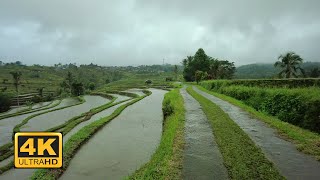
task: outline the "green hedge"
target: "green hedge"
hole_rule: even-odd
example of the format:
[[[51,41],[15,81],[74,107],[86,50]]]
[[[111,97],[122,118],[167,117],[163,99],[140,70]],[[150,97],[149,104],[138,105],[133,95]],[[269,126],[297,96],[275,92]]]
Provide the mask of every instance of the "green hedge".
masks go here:
[[[318,78],[305,78],[303,79],[269,79],[249,80],[216,80],[204,81],[200,84],[204,86],[208,86],[211,89],[218,89],[225,86],[238,85],[246,86],[251,87],[276,87],[289,88],[308,87],[312,87],[312,86],[316,87],[320,87],[320,79]]]
[[[206,82],[202,82],[201,84],[204,88],[230,96],[236,99],[240,100],[259,111],[265,112],[270,115],[278,117],[281,120],[316,132],[320,133],[320,89],[316,87],[288,89],[289,88],[271,88],[251,87],[236,85],[226,86],[228,85],[220,86],[219,88],[216,86],[211,85],[217,83]]]

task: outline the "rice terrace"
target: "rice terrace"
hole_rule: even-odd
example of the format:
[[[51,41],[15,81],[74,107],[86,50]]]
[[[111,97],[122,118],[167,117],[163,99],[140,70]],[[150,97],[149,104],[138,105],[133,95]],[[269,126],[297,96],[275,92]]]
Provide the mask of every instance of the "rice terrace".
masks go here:
[[[320,65],[319,56],[320,22],[319,1],[253,1],[249,0],[237,1],[144,1],[140,0],[116,1],[14,1],[0,1],[0,121],[0,180],[56,180],[108,179],[151,180],[231,180],[320,180]]]

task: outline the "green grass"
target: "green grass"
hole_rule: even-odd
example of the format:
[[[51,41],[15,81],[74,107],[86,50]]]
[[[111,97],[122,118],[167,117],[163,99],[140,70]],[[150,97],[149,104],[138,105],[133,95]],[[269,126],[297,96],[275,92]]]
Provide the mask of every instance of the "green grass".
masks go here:
[[[77,151],[85,142],[89,140],[92,135],[93,135],[99,130],[106,124],[116,117],[127,107],[139,101],[145,97],[151,94],[151,91],[148,95],[142,96],[138,98],[136,98],[129,102],[123,105],[122,105],[118,108],[110,115],[94,122],[84,127],[77,132],[77,133],[70,137],[70,138],[65,145],[63,151],[63,167],[59,169],[45,169],[37,170],[30,179],[57,179],[67,168],[72,158]]]
[[[196,86],[201,90],[231,103],[243,109],[248,112],[254,117],[266,123],[277,130],[280,135],[284,138],[294,143],[299,151],[312,155],[318,159],[316,160],[320,160],[320,135],[318,134],[291,124],[282,121],[277,118],[258,111],[242,102],[231,97],[208,90],[200,86]]]
[[[184,140],[184,130],[185,112],[183,99],[179,92],[179,88],[171,91],[166,94],[163,103],[163,108],[164,114],[169,113],[164,120],[163,132],[160,144],[156,151],[151,158],[151,160],[146,164],[129,177],[129,179],[181,179],[182,160],[183,156]],[[168,109],[173,109],[173,111],[168,112]]]
[[[229,176],[232,179],[284,179],[277,170],[271,162],[265,157],[260,148],[257,147],[244,131],[242,131],[240,127],[220,108],[209,100],[195,92],[190,85],[187,89],[188,93],[192,95],[201,105],[203,110],[207,117],[212,127],[215,138],[220,150],[224,160],[224,164],[228,170]]]

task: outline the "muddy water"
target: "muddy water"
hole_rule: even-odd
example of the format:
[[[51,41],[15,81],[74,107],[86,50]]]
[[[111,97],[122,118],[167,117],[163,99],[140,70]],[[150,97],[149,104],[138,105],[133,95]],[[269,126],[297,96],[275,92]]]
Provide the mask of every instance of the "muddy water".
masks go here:
[[[162,122],[163,118],[162,113],[162,101],[166,91],[153,89],[151,95],[128,107],[117,117],[104,127],[95,135],[80,149],[72,160],[66,172],[62,175],[61,179],[122,179],[132,173],[142,165],[148,161],[158,145],[160,141],[162,129]]]
[[[131,98],[131,97],[119,95],[117,94],[109,94],[115,97],[117,97],[117,98],[114,103],[129,99]]]
[[[133,89],[129,89],[123,92],[127,92],[132,93],[139,95],[140,96],[146,95],[142,92],[142,89],[132,88]]]
[[[290,142],[284,140],[280,138],[275,130],[269,127],[264,123],[258,120],[251,117],[250,114],[240,108],[220,99],[202,91],[195,87],[193,89],[202,95],[221,107],[240,127],[243,131],[247,133],[252,140],[259,146],[268,158],[272,161],[282,174],[288,179],[320,179],[320,163],[310,156],[304,154],[300,152],[296,149],[295,145]]]
[[[29,108],[28,106],[22,106],[20,107],[15,107],[6,112],[0,113],[0,116],[5,115],[12,114],[20,111],[25,110]]]
[[[186,111],[185,135],[185,139],[186,145],[184,153],[183,172],[183,179],[217,179],[221,180],[224,179],[228,179],[228,174],[226,169],[223,164],[223,159],[218,147],[214,139],[211,127],[204,113],[201,108],[201,106],[192,96],[187,93],[185,88],[179,90],[184,99]]]
[[[41,108],[50,104],[52,102],[39,102],[41,103],[34,104],[32,107],[32,109],[36,109]]]
[[[21,131],[44,131],[48,129],[56,126],[62,124],[73,117],[80,115],[85,112],[86,112],[95,107],[101,106],[102,105],[111,100],[109,100],[100,96],[84,96],[84,99],[87,101],[82,104],[75,106],[48,113],[41,115],[31,119],[28,123],[21,128]]]
[[[0,120],[0,146],[1,146],[9,142],[11,142],[12,134],[13,127],[20,123],[26,118],[32,115],[50,110],[50,109],[46,109],[48,110],[42,110],[35,112],[18,116],[8,118]],[[67,98],[63,100],[62,101],[58,106],[57,106],[51,109],[56,109],[57,108],[66,106],[78,103],[78,100],[77,100],[73,98]],[[59,101],[57,100],[52,103],[56,103]]]
[[[48,108],[47,110],[39,111],[25,115],[18,116],[1,120],[0,120],[0,146],[11,141],[12,130],[15,125],[19,123],[25,118],[31,115],[45,111],[49,110]],[[35,170],[33,169],[15,169],[13,168],[0,175],[0,179],[3,180],[14,180],[29,179]],[[57,106],[53,108],[53,109],[67,106],[75,104],[79,102],[77,99],[71,98],[65,98],[67,99],[63,99],[61,103]],[[14,157],[9,157],[9,158],[0,163],[0,166],[6,165],[8,161],[9,163],[13,158]],[[53,102],[53,104],[59,101],[57,101],[57,100]],[[3,130],[2,127],[6,127]],[[1,123],[5,122],[6,123],[2,124]]]
[[[87,125],[91,124],[93,122],[102,118],[110,115],[119,107],[128,102],[125,102],[111,107],[92,116],[90,119],[79,124],[75,127],[68,133],[64,136],[63,137],[63,142],[65,143],[68,139],[82,128]],[[119,102],[123,100],[129,99],[129,97],[118,95],[111,94],[114,95],[112,96],[118,97],[114,103],[117,102]]]

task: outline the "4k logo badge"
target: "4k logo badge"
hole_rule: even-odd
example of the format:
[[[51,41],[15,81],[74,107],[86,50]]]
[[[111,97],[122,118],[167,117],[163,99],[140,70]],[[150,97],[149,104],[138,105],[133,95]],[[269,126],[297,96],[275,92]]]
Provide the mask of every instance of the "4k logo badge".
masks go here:
[[[62,134],[57,132],[20,132],[15,134],[14,149],[15,153],[14,154],[14,162],[16,168],[58,168],[62,167]]]

